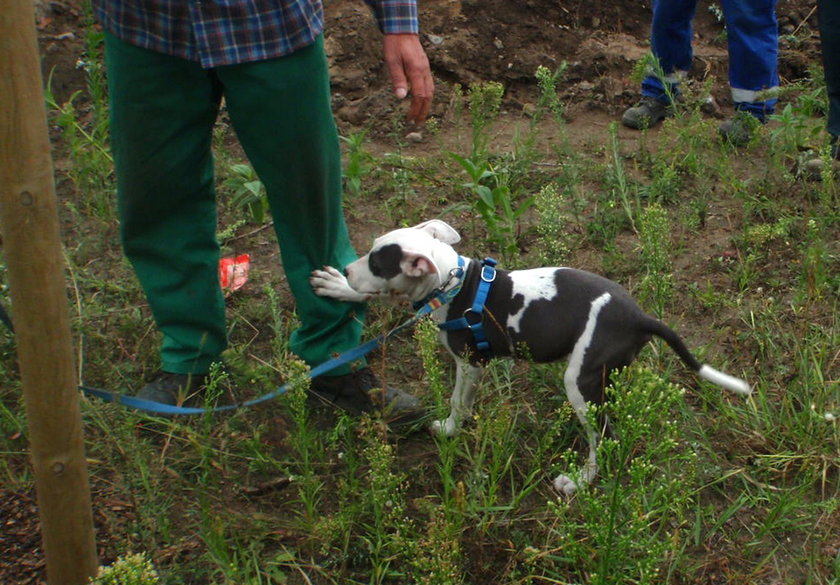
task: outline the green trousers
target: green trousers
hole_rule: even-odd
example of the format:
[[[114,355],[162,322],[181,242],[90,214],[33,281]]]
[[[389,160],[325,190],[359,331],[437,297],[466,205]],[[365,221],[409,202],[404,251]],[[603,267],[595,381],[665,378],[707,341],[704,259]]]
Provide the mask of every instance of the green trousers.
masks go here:
[[[232,124],[249,159],[266,188],[285,273],[295,300],[301,327],[292,334],[291,349],[312,366],[360,343],[364,306],[317,297],[307,284],[311,270],[327,265],[342,267],[356,258],[343,217],[340,146],[330,103],[328,71],[322,40],[287,57],[205,70],[194,62],[142,49],[107,34],[105,43],[110,99],[112,145],[117,179],[118,207],[122,244],[144,290],[162,336],[161,369],[175,373],[205,373],[226,346],[224,302],[218,279],[219,246],[216,238],[217,218],[211,145],[212,132],[223,95]],[[347,373],[349,366],[330,373]]]

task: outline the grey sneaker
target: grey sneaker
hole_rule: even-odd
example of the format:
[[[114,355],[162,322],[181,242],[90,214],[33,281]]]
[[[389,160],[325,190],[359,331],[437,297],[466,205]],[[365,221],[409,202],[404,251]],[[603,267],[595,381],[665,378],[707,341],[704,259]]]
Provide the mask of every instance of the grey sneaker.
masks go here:
[[[745,112],[736,112],[734,117],[722,123],[718,129],[720,135],[723,140],[735,146],[743,146],[749,143],[761,123],[757,118],[750,114]]]
[[[823,170],[825,166],[825,161],[821,158],[816,158],[806,161],[802,167],[802,173],[807,180],[820,182],[823,178]],[[840,171],[840,160],[834,159],[831,162],[831,173],[837,175]]]
[[[801,173],[807,180],[816,181],[822,181],[823,177],[823,170],[825,166],[825,160],[821,157],[815,157],[805,162],[801,168]],[[840,174],[840,145],[834,143],[832,147],[830,160],[831,172],[835,175]]]
[[[418,399],[412,395],[394,388],[384,388],[368,366],[352,373],[336,376],[319,376],[312,379],[310,391],[315,398],[326,404],[337,407],[353,415],[374,412],[381,412],[384,419],[390,423],[406,423],[415,422],[424,417],[426,413]]]
[[[640,130],[651,128],[673,113],[672,107],[668,104],[651,97],[643,97],[637,105],[628,109],[623,113],[622,122],[627,127]]]
[[[160,403],[172,406],[177,405],[191,405],[199,402],[201,394],[205,387],[206,375],[200,374],[181,374],[159,371],[152,378],[137,394],[136,397],[142,399]]]

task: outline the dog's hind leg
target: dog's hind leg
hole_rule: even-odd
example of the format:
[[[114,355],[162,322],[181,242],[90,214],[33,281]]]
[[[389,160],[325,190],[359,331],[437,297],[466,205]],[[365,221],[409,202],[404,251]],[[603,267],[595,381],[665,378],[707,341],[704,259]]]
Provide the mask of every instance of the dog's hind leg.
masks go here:
[[[568,367],[564,377],[564,383],[568,400],[586,433],[589,449],[587,460],[581,469],[579,476],[579,481],[586,484],[590,483],[598,473],[597,454],[597,448],[600,437],[599,433],[591,425],[587,415],[588,407],[585,396],[589,395],[589,386],[595,378],[591,376],[583,377],[577,372]],[[577,481],[568,475],[560,474],[553,481],[553,485],[556,491],[568,496],[572,495],[579,486]]]
[[[450,413],[448,418],[432,422],[432,431],[438,434],[446,436],[452,436],[458,431],[463,420],[472,414],[475,396],[475,385],[481,372],[481,368],[470,364],[464,360],[456,358],[456,381],[450,401]]]
[[[599,316],[602,310],[611,300],[611,293],[605,293],[592,301],[585,328],[577,340],[570,356],[568,366],[564,375],[564,384],[567,397],[586,433],[589,445],[588,457],[579,475],[579,480],[584,483],[590,483],[598,473],[597,456],[597,448],[599,436],[596,430],[592,428],[587,416],[587,398],[598,394],[598,386],[603,387],[603,373],[600,368],[595,368],[590,364],[586,364],[586,355],[594,336]],[[555,489],[562,494],[571,495],[578,489],[578,483],[568,475],[562,474],[554,479],[553,484]]]

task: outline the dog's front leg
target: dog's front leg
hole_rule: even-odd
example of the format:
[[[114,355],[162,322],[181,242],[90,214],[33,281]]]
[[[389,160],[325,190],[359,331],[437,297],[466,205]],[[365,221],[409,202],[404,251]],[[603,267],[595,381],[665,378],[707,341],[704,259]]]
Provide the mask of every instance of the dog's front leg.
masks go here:
[[[439,435],[452,436],[459,430],[463,420],[472,414],[475,396],[475,385],[481,372],[481,368],[470,364],[460,358],[456,358],[456,377],[455,386],[450,401],[450,413],[448,418],[432,422],[432,431]]]
[[[355,291],[349,284],[345,276],[336,269],[330,266],[326,266],[321,270],[314,270],[310,276],[310,285],[317,295],[342,301],[355,302],[365,302],[369,299],[371,295]]]

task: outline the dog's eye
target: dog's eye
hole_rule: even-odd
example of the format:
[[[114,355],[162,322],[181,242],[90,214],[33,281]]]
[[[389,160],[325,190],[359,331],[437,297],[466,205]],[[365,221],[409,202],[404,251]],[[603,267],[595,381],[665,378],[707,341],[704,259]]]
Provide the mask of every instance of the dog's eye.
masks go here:
[[[369,269],[374,276],[385,279],[390,279],[396,276],[401,272],[400,263],[403,253],[401,247],[397,244],[388,244],[369,254]]]

